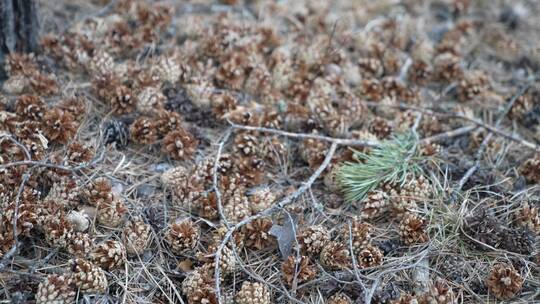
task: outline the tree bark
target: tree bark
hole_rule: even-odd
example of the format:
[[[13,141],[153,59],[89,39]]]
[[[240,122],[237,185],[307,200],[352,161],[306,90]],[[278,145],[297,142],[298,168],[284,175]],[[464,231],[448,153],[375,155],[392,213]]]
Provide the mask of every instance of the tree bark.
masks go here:
[[[38,46],[39,27],[37,9],[35,0],[0,0],[0,80],[6,77],[4,69],[5,56],[12,52],[32,52],[37,50]]]

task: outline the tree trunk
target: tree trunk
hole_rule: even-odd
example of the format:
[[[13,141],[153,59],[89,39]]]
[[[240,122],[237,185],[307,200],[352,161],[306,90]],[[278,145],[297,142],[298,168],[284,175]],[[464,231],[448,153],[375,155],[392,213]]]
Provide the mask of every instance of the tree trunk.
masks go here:
[[[12,52],[32,52],[37,50],[38,45],[39,27],[37,10],[35,0],[0,0],[0,80],[6,77],[4,69],[5,56]]]

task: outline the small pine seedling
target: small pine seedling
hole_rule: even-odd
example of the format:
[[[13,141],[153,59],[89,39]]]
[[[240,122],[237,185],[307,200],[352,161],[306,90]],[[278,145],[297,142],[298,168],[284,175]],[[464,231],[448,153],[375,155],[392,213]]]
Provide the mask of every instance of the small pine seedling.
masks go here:
[[[405,182],[407,176],[411,175],[415,176],[421,173],[421,169],[419,164],[422,159],[416,145],[416,137],[413,133],[397,135],[391,139],[384,142],[379,146],[372,149],[369,154],[357,151],[354,151],[354,157],[358,162],[345,162],[340,168],[337,175],[338,181],[344,192],[346,201],[351,202],[361,201],[368,193],[373,190],[382,183],[396,183],[401,184]]]

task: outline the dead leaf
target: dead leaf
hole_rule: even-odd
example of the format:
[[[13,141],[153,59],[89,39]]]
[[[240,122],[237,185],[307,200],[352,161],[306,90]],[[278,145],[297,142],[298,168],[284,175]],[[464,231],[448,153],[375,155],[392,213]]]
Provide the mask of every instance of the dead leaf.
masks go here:
[[[283,259],[287,258],[292,250],[292,249],[296,242],[295,240],[296,224],[296,217],[292,216],[285,216],[285,225],[283,226],[274,224],[270,229],[269,234],[273,236],[277,239],[280,252]]]

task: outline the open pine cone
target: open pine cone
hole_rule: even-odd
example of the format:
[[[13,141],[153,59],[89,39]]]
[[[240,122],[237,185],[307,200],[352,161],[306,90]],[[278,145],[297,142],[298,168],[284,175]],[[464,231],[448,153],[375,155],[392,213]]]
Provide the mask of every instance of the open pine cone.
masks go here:
[[[339,238],[342,243],[347,244],[347,248],[351,238],[352,240],[352,248],[354,253],[357,254],[362,249],[366,247],[370,243],[371,239],[370,232],[371,234],[372,226],[369,224],[356,219],[351,222],[351,229],[349,232],[349,225],[344,225],[341,229],[339,233]]]
[[[349,268],[352,264],[350,253],[349,246],[342,242],[330,241],[322,250],[320,254],[320,262],[323,267],[333,270],[343,270]]]
[[[406,213],[403,219],[400,223],[399,230],[399,234],[401,238],[405,244],[410,245],[419,243],[423,243],[429,240],[425,230],[426,221],[422,218],[410,213]]]
[[[94,249],[89,255],[91,261],[106,270],[111,270],[116,268],[122,265],[126,258],[126,251],[124,247],[121,242],[113,240],[108,240],[104,242],[97,245]]]
[[[527,228],[534,232],[538,235],[540,234],[540,217],[539,212],[537,207],[532,206],[527,201],[518,211],[516,215],[516,221],[517,225],[522,227]]]
[[[163,151],[173,159],[178,160],[188,160],[193,156],[196,151],[198,145],[198,141],[194,138],[192,134],[181,128],[172,131],[167,134],[163,140],[162,147]]]
[[[171,224],[165,235],[165,239],[175,254],[182,254],[189,250],[194,249],[197,244],[199,240],[200,235],[200,231],[198,226],[189,219],[178,223]]]
[[[78,257],[84,257],[89,253],[92,248],[94,244],[92,238],[87,233],[79,232],[75,232],[70,235],[68,241],[67,247],[67,251],[71,254]]]
[[[366,198],[362,202],[362,208],[360,216],[362,219],[371,220],[376,218],[386,211],[388,205],[389,199],[386,193],[382,191],[375,191],[367,194]]]
[[[290,255],[283,263],[281,267],[283,278],[288,285],[291,286],[293,285],[293,281],[296,279],[297,284],[308,282],[312,280],[316,277],[317,273],[317,268],[313,265],[311,263],[309,258],[305,256],[301,256],[298,260],[295,255]]]
[[[137,99],[138,99],[137,108],[138,111],[144,114],[152,114],[164,109],[165,104],[166,100],[166,96],[156,87],[146,87],[138,94]]]
[[[154,144],[158,138],[156,122],[152,118],[146,117],[140,117],[134,121],[130,127],[130,131],[131,137],[135,143],[147,145],[148,144]]]
[[[188,273],[181,286],[183,294],[189,297],[197,291],[197,290],[202,289],[206,286],[214,286],[213,273],[213,268],[211,264],[206,264],[193,270],[192,272]]]
[[[522,289],[523,279],[520,275],[511,265],[502,263],[494,265],[494,266],[486,280],[486,284],[492,294],[499,299],[504,300],[508,300],[512,298]]]
[[[454,304],[458,303],[456,297],[454,293],[448,284],[441,280],[437,280],[430,288],[428,292],[422,295],[419,299],[418,304],[429,304],[433,303],[440,304]]]
[[[46,109],[46,105],[44,101],[40,97],[33,95],[24,95],[19,97],[16,101],[15,108],[16,113],[20,116],[25,119],[30,119],[36,121],[41,121],[45,115]]]
[[[254,283],[248,282],[244,282],[241,287],[235,298],[237,304],[270,304],[272,303],[269,290],[266,286],[261,283],[256,282]]]
[[[269,232],[272,226],[272,220],[269,218],[259,218],[249,223],[242,227],[242,232],[245,236],[245,246],[254,249],[261,250],[275,244],[275,238],[269,234]]]
[[[71,279],[64,276],[60,276],[55,274],[47,276],[45,280],[39,283],[35,297],[36,301],[36,304],[56,304],[73,303],[75,298],[76,292],[72,283]]]
[[[275,192],[267,186],[263,187],[260,187],[251,192],[251,195],[249,196],[249,200],[251,212],[252,215],[256,214],[265,210],[269,208],[276,202],[277,196]]]
[[[327,304],[352,304],[353,302],[350,297],[345,294],[341,292],[337,292],[330,297],[328,299]]]
[[[88,204],[94,206],[98,206],[103,205],[107,206],[112,204],[114,197],[112,191],[112,187],[109,181],[105,178],[98,178],[89,184],[81,190],[81,195],[84,201]]]
[[[530,158],[523,162],[519,169],[520,172],[525,178],[529,183],[539,183],[540,181],[540,155],[536,155],[532,158]]]
[[[368,245],[359,251],[357,259],[360,268],[367,268],[377,266],[381,264],[382,263],[383,255],[382,251],[378,248],[372,245]]]
[[[118,227],[123,220],[124,216],[128,210],[123,201],[118,198],[114,198],[110,204],[106,203],[99,204],[97,208],[97,219],[100,224],[104,226],[111,227]]]
[[[122,240],[126,249],[127,253],[133,255],[141,255],[150,243],[151,235],[151,227],[140,219],[136,218],[127,223],[124,228],[122,232]]]
[[[301,247],[302,252],[312,257],[318,256],[322,250],[327,244],[330,240],[330,234],[327,228],[326,228],[321,225],[313,225],[307,227],[301,231],[297,238],[299,243]]]
[[[73,116],[68,112],[64,111],[59,108],[53,108],[46,112],[43,118],[44,122],[44,132],[46,136],[50,141],[61,144],[65,144],[72,139],[76,132],[78,128],[78,123],[75,121]]]
[[[71,262],[73,274],[73,279],[74,283],[82,292],[87,293],[104,293],[108,286],[108,282],[104,271],[99,267],[88,261],[81,259],[76,259]]]

